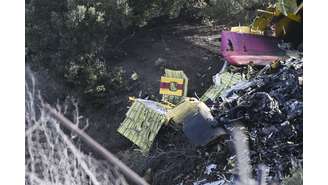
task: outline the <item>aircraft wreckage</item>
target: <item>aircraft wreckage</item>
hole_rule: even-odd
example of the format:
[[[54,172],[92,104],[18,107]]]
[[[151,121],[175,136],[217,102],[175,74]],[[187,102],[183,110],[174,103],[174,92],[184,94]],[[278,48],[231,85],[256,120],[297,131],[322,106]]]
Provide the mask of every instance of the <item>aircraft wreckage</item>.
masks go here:
[[[302,15],[303,3],[296,3],[296,1],[286,1],[283,5],[280,0],[273,6],[269,7],[265,10],[257,10],[258,14],[251,25],[232,27],[230,31],[222,31],[221,36],[221,42],[220,53],[226,61],[224,66],[213,78],[213,84],[200,98],[188,97],[188,78],[182,70],[165,69],[165,74],[160,77],[159,92],[162,96],[162,102],[130,97],[132,103],[123,121],[117,131],[136,145],[145,153],[149,151],[160,129],[169,125],[181,130],[192,144],[203,146],[216,142],[219,138],[229,134],[229,129],[232,124],[239,122],[246,124],[253,124],[286,123],[291,121],[302,114],[302,100],[303,62],[301,51],[290,49],[302,45]]]

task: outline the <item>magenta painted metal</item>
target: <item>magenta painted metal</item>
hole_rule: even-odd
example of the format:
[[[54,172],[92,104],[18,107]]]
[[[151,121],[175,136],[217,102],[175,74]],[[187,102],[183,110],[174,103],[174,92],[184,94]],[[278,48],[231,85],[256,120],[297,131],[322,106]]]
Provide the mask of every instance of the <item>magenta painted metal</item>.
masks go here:
[[[228,62],[234,65],[243,65],[247,64],[252,63],[259,65],[264,65],[269,64],[280,58],[285,55],[284,51],[278,47],[278,39],[274,37],[260,35],[241,33],[226,31],[221,32],[221,53]]]

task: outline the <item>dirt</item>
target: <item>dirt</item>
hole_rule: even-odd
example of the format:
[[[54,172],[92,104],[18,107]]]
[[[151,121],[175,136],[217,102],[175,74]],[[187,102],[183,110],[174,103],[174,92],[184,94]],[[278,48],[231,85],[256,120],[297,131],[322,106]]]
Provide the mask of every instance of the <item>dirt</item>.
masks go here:
[[[86,131],[90,136],[94,138],[101,144],[114,153],[136,147],[132,143],[116,132],[117,128],[124,119],[129,105],[128,96],[143,97],[148,97],[154,100],[160,100],[159,87],[160,76],[164,74],[164,68],[183,70],[189,79],[188,96],[201,96],[212,83],[212,76],[218,72],[223,63],[219,55],[218,37],[220,32],[225,26],[209,26],[197,24],[175,22],[173,23],[168,23],[157,26],[153,25],[143,28],[122,40],[119,46],[120,50],[124,52],[124,56],[113,60],[109,60],[111,67],[122,67],[125,72],[125,77],[128,81],[130,89],[123,92],[119,92],[117,96],[106,100],[105,106],[96,109],[84,102],[80,102],[80,112],[84,117],[89,119],[90,125]],[[41,92],[46,101],[54,104],[58,98],[59,104],[64,98],[70,94],[60,81],[50,78],[47,71],[43,70],[35,73]],[[138,79],[134,81],[130,77],[134,72],[138,74]],[[82,148],[88,153],[92,151],[82,144]]]
[[[154,95],[159,99],[159,83],[160,77],[164,72],[164,68],[183,70],[189,78],[189,88],[188,95],[193,96],[195,92],[200,96],[208,86],[205,86],[211,82],[212,77],[218,70],[221,64],[218,52],[214,53],[206,49],[204,49],[187,39],[185,37],[196,36],[195,29],[199,31],[198,34],[202,33],[201,26],[188,26],[189,30],[185,31],[186,26],[182,25],[174,25],[172,26],[148,29],[136,34],[133,39],[125,43],[123,47],[127,55],[123,60],[119,62],[118,66],[122,66],[127,72],[129,74],[135,72],[141,77],[137,80],[141,82],[138,88],[134,90],[134,94],[141,90],[145,94]],[[204,33],[209,35],[213,35],[213,31],[212,33]]]
[[[125,56],[115,61],[115,67],[122,67],[125,71],[128,79],[134,72],[138,74],[138,79],[134,81],[130,78],[128,83],[132,86],[129,91],[120,93],[118,97],[114,100],[109,100],[108,105],[101,110],[87,110],[86,117],[90,118],[91,123],[96,123],[91,125],[87,132],[99,142],[113,152],[118,152],[129,148],[133,145],[126,139],[115,131],[124,119],[129,106],[128,99],[129,96],[142,97],[148,97],[154,100],[160,100],[159,87],[160,76],[164,74],[164,69],[167,68],[179,70],[183,70],[189,79],[188,96],[194,96],[198,94],[199,98],[212,83],[212,76],[218,72],[223,63],[218,53],[219,47],[213,43],[218,42],[218,39],[210,43],[212,36],[217,37],[223,26],[211,26],[193,25],[181,23],[175,23],[171,25],[146,27],[135,33],[126,40],[120,46],[125,53]]]

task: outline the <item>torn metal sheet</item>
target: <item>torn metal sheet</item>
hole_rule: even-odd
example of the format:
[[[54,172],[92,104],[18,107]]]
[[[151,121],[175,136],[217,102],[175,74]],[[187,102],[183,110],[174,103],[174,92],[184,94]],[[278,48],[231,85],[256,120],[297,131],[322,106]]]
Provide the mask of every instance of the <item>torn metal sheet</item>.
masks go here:
[[[175,107],[172,109],[168,110],[167,117],[167,118],[175,123],[181,124],[184,122],[185,118],[196,113],[198,109],[197,106],[199,102],[197,99],[193,98],[186,98],[183,102],[179,104]]]
[[[200,99],[200,101],[205,102],[208,100],[214,101],[216,98],[220,96],[220,95],[225,89],[230,88],[230,87],[243,79],[243,76],[239,73],[224,72],[216,75],[215,76],[213,79],[214,79],[214,85],[209,88],[203,95]]]
[[[212,115],[209,108],[202,102],[199,102],[198,106],[197,107],[198,109],[196,113],[187,116],[184,121],[183,126],[183,131],[184,133],[191,143],[198,145],[205,146],[219,137],[225,135],[226,133],[224,129],[219,127],[215,127],[216,124],[217,126],[217,122]]]
[[[121,134],[127,138],[139,147],[145,152],[148,152],[158,132],[161,127],[166,121],[166,116],[167,111],[165,107],[159,103],[153,101],[140,99],[136,99],[126,114],[126,118],[121,124],[117,131]]]
[[[183,91],[182,96],[171,95],[163,94],[163,101],[166,101],[174,104],[178,104],[180,102],[187,96],[188,84],[188,78],[182,70],[177,70],[165,69],[165,77],[171,78],[182,79],[183,79]]]
[[[278,45],[279,42],[277,38],[273,37],[260,35],[241,33],[227,31],[223,31],[221,35],[221,53],[228,62],[234,65],[243,65],[252,63],[258,65],[264,65],[269,64],[286,55],[284,51],[279,48]]]
[[[226,102],[230,102],[240,97],[239,96],[237,93],[241,92],[245,92],[246,90],[252,86],[260,85],[259,84],[263,81],[259,80],[253,80],[251,81],[245,80],[239,82],[227,89],[222,92],[220,96],[222,100]]]

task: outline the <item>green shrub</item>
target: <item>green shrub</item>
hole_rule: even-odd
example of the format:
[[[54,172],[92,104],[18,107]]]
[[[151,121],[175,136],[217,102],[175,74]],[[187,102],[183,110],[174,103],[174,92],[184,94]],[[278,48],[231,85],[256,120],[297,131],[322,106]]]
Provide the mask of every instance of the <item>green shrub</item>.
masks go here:
[[[115,69],[111,69],[111,62],[105,59],[106,48],[110,47],[111,40],[125,25],[123,23],[126,16],[123,13],[123,9],[117,5],[115,1],[108,0],[88,1],[79,0],[75,1],[71,0],[61,0],[57,1],[45,0],[31,0],[26,2],[26,62],[35,70],[48,70],[53,77],[63,79],[66,85],[76,92],[89,96],[101,98],[111,93],[107,89],[121,88],[124,80],[117,76]],[[107,82],[111,78],[115,79],[112,84]]]

